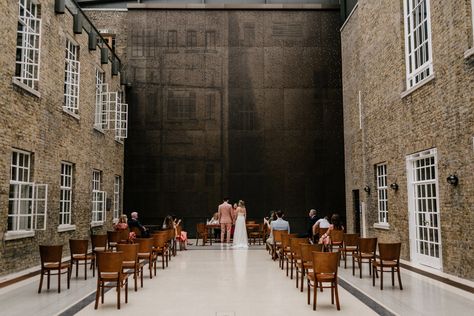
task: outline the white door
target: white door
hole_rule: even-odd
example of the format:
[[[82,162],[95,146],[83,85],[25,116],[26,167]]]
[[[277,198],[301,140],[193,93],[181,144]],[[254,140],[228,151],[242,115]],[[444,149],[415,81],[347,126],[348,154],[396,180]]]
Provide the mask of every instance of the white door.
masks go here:
[[[413,262],[429,266],[438,269],[442,269],[440,224],[439,215],[439,203],[436,148],[422,152],[407,157],[408,189],[409,218],[410,234],[410,247],[411,259]]]

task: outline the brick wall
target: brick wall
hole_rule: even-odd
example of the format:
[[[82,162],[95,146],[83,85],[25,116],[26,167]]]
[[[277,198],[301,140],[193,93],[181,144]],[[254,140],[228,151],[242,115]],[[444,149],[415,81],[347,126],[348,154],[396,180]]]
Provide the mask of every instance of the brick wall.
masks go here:
[[[437,170],[442,250],[442,270],[447,273],[472,280],[474,276],[474,255],[471,229],[474,222],[472,207],[474,201],[473,146],[474,127],[473,94],[474,61],[463,57],[472,44],[472,24],[469,2],[463,0],[445,1],[431,0],[431,20],[434,79],[406,96],[401,95],[406,89],[403,1],[374,1],[362,0],[342,30],[342,48],[346,184],[346,206],[352,207],[352,190],[360,190],[361,201],[367,203],[367,231],[369,236],[378,236],[381,241],[402,241],[402,258],[415,261],[410,255],[409,222],[406,157],[411,154],[436,147],[438,161]],[[374,165],[383,162],[387,162],[388,184],[397,183],[399,187],[398,191],[388,189],[389,230],[378,229],[373,226],[377,219],[377,200]],[[446,177],[454,173],[460,178],[459,186],[453,187],[447,183]],[[359,90],[361,94],[362,130],[359,127]],[[354,212],[348,207],[348,223],[352,223]],[[366,194],[362,189],[368,185],[372,193]],[[354,225],[349,225],[349,230],[354,230]]]
[[[0,2],[0,19],[3,25],[0,31],[2,42],[0,46],[0,231],[0,275],[16,271],[39,264],[38,244],[64,244],[64,255],[69,255],[67,244],[69,238],[89,238],[91,218],[92,178],[92,169],[102,170],[102,190],[107,191],[107,197],[113,198],[114,175],[123,175],[123,145],[115,140],[113,130],[102,132],[94,131],[95,91],[95,68],[102,68],[106,74],[106,81],[109,85],[109,91],[119,91],[119,76],[111,76],[111,63],[100,65],[100,50],[88,51],[88,36],[86,32],[75,35],[72,29],[72,14],[68,11],[60,16],[54,13],[54,0],[40,0],[42,17],[39,98],[12,83],[15,69],[16,44],[18,13],[18,0],[9,0]],[[7,227],[10,169],[12,147],[33,153],[32,182],[48,184],[48,212],[46,230],[36,232],[34,237],[9,240],[4,239]],[[63,96],[66,37],[80,45],[80,87],[79,118],[75,118],[62,110]],[[58,233],[61,160],[74,163],[72,223],[77,229]],[[111,227],[112,209],[106,213],[107,220],[104,226],[96,227],[99,232]]]

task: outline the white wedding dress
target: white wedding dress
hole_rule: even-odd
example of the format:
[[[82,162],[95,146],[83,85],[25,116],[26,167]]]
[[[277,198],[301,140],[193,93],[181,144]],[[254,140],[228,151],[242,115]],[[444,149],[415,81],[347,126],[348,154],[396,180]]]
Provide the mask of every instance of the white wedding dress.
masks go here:
[[[237,217],[237,219],[235,223],[235,227],[233,239],[233,243],[232,247],[235,248],[248,248],[248,239],[246,225],[245,216],[243,213],[239,213]]]

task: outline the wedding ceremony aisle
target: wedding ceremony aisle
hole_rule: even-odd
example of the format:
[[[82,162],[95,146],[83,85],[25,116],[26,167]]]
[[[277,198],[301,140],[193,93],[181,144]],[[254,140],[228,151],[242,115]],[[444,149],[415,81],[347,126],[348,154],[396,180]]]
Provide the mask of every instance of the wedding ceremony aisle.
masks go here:
[[[146,270],[143,287],[133,292],[133,277],[129,278],[129,293],[128,304],[124,304],[124,291],[121,297],[121,310],[117,310],[115,289],[106,292],[104,303],[94,310],[96,279],[91,277],[85,281],[81,270],[77,279],[73,273],[70,290],[64,286],[58,295],[56,287],[56,278],[52,276],[52,290],[36,293],[40,278],[36,276],[0,289],[1,315],[116,315],[120,314],[127,315],[150,313],[154,315],[240,316],[289,315],[293,316],[318,315],[410,315],[440,315],[450,312],[454,315],[467,315],[474,307],[474,302],[472,294],[402,269],[403,291],[392,287],[388,279],[383,291],[377,286],[373,288],[366,266],[362,280],[351,275],[350,263],[347,269],[340,268],[340,282],[339,291],[341,310],[337,311],[335,305],[331,305],[329,289],[318,293],[317,311],[313,311],[311,306],[306,304],[306,286],[304,294],[295,288],[295,281],[286,276],[285,272],[279,269],[277,262],[272,261],[263,246],[252,246],[247,250],[235,249],[218,244],[211,246],[191,246],[188,251],[180,251],[165,270],[158,269],[156,277],[150,279]]]

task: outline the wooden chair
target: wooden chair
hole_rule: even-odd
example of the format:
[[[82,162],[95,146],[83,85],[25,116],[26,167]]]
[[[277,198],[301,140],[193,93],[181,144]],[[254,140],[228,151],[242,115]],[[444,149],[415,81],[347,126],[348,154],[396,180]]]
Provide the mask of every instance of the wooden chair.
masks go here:
[[[129,238],[130,231],[127,227],[127,229],[118,230],[119,234],[119,239],[118,237],[120,243],[124,243],[128,242]]]
[[[140,284],[143,289],[143,266],[144,266],[143,262],[140,262],[138,258],[138,250],[139,244],[129,244],[119,243],[116,250],[123,253],[123,257],[122,272],[129,274],[133,274],[134,278],[134,290],[137,291],[137,287],[138,277],[140,277]]]
[[[106,251],[107,247],[107,235],[105,234],[95,234],[91,235],[91,240],[92,250],[94,253],[98,251]]]
[[[372,261],[375,261],[376,255],[377,238],[359,238],[358,243],[357,250],[353,253],[352,262],[352,271],[355,276],[355,262],[357,261],[360,272],[360,278],[362,278],[362,265],[365,259],[369,266],[369,275],[371,275]]]
[[[340,308],[338,293],[338,279],[337,274],[339,258],[340,254],[337,252],[313,252],[313,272],[308,274],[308,298],[310,295],[310,287],[313,286],[314,287],[313,296],[313,310],[316,310],[317,298],[317,288],[319,283],[319,289],[327,288],[331,288],[331,303],[334,304],[334,295],[336,299],[336,306],[338,311]],[[325,283],[329,283],[329,285],[324,286]]]
[[[120,241],[120,232],[116,231],[107,231],[108,249],[116,249],[117,245]]]
[[[97,252],[98,268],[98,272],[96,296],[94,309],[98,309],[99,297],[101,295],[101,303],[104,304],[104,296],[105,288],[116,288],[117,298],[117,308],[120,309],[120,298],[121,288],[125,286],[125,303],[128,303],[128,274],[123,272],[123,263],[124,257],[123,252]]]
[[[165,269],[165,260],[166,262],[166,267],[168,267],[168,254],[169,250],[168,245],[168,238],[169,234],[168,231],[162,231],[152,235],[153,241],[153,252],[156,259],[154,261],[154,273],[156,277],[156,263],[158,256],[161,256],[162,265],[162,269]]]
[[[278,255],[280,252],[280,250],[282,242],[283,235],[287,235],[289,233],[285,230],[282,231],[276,230],[275,229],[272,233],[273,237],[273,241],[271,253],[273,261],[274,260],[275,260],[280,257]],[[281,267],[282,261],[280,258],[279,262],[279,266]]]
[[[332,229],[329,234],[330,238],[329,251],[332,252],[333,252],[334,247],[337,247],[339,252],[343,245],[344,236],[344,232],[345,231],[341,230]]]
[[[87,280],[87,272],[88,260],[91,264],[91,268],[93,269],[93,276],[95,276],[95,253],[88,254],[88,248],[89,240],[80,240],[70,239],[69,242],[71,258],[71,264],[72,266],[76,265],[76,279],[78,276],[78,270],[79,266],[83,261],[84,269],[84,279]]]
[[[300,243],[300,254],[301,260],[296,263],[296,286],[298,289],[298,281],[300,276],[301,278],[300,291],[303,292],[304,278],[309,272],[310,270],[312,271],[313,266],[312,262],[313,258],[312,253],[314,251],[323,252],[323,244],[318,244]],[[308,298],[308,305],[309,303],[309,296]]]
[[[47,289],[50,290],[50,275],[58,275],[58,294],[61,290],[61,274],[67,273],[67,288],[70,289],[71,264],[68,262],[62,262],[62,245],[56,245],[52,246],[40,245],[39,247],[41,263],[41,271],[40,282],[39,286],[38,293],[41,293],[43,281],[43,276],[47,273]],[[58,271],[55,273],[51,273],[51,271]]]
[[[167,230],[167,237],[168,235],[167,242],[167,246],[169,250],[168,253],[168,260],[170,261],[172,260],[172,256],[176,256],[177,252],[177,239],[179,235],[177,233],[174,228],[171,228]],[[179,225],[178,225],[179,227],[181,226]]]
[[[197,234],[196,239],[196,246],[198,245],[199,239],[202,239],[202,246],[204,246],[206,244],[208,236],[208,232],[205,223],[197,223],[196,226],[196,230]]]
[[[261,240],[263,243],[262,231],[263,233],[263,224],[259,224],[258,226],[255,226],[248,229],[248,235],[250,244],[254,244],[255,245],[257,240],[258,240],[258,244],[261,245]]]
[[[339,251],[340,251],[344,260],[344,268],[348,267],[347,266],[347,256],[349,253],[351,257],[357,249],[358,240],[359,236],[358,234],[344,234],[343,240],[344,238],[342,249],[341,247]]]
[[[391,272],[392,286],[395,286],[394,281],[394,273],[396,270],[398,277],[398,281],[400,290],[404,290],[403,289],[401,280],[399,258],[400,260],[401,243],[378,243],[379,253],[379,260],[374,260],[372,264],[373,274],[372,272],[373,282],[373,286],[375,286],[375,276],[377,275],[377,271],[380,271],[380,289],[383,290],[383,272]],[[384,270],[384,268],[388,268],[389,270]]]
[[[286,262],[286,274],[288,277],[289,273],[289,263],[291,254],[290,243],[290,238],[294,238],[297,237],[297,234],[293,234],[283,233],[282,235],[281,246],[279,249],[279,255],[281,263],[280,266],[283,271],[284,267],[284,263]]]
[[[154,262],[156,258],[153,253],[153,239],[151,238],[136,238],[136,241],[139,245],[138,256],[139,260],[147,260],[149,265],[150,277],[151,280],[153,278],[152,273],[154,265]]]
[[[300,247],[301,243],[309,243],[308,238],[290,238],[290,257],[289,257],[291,265],[290,266],[290,279],[293,279],[293,271],[295,266],[297,262],[301,261],[301,256]],[[298,282],[298,277],[297,280],[296,282]],[[298,284],[297,287],[298,289]]]

